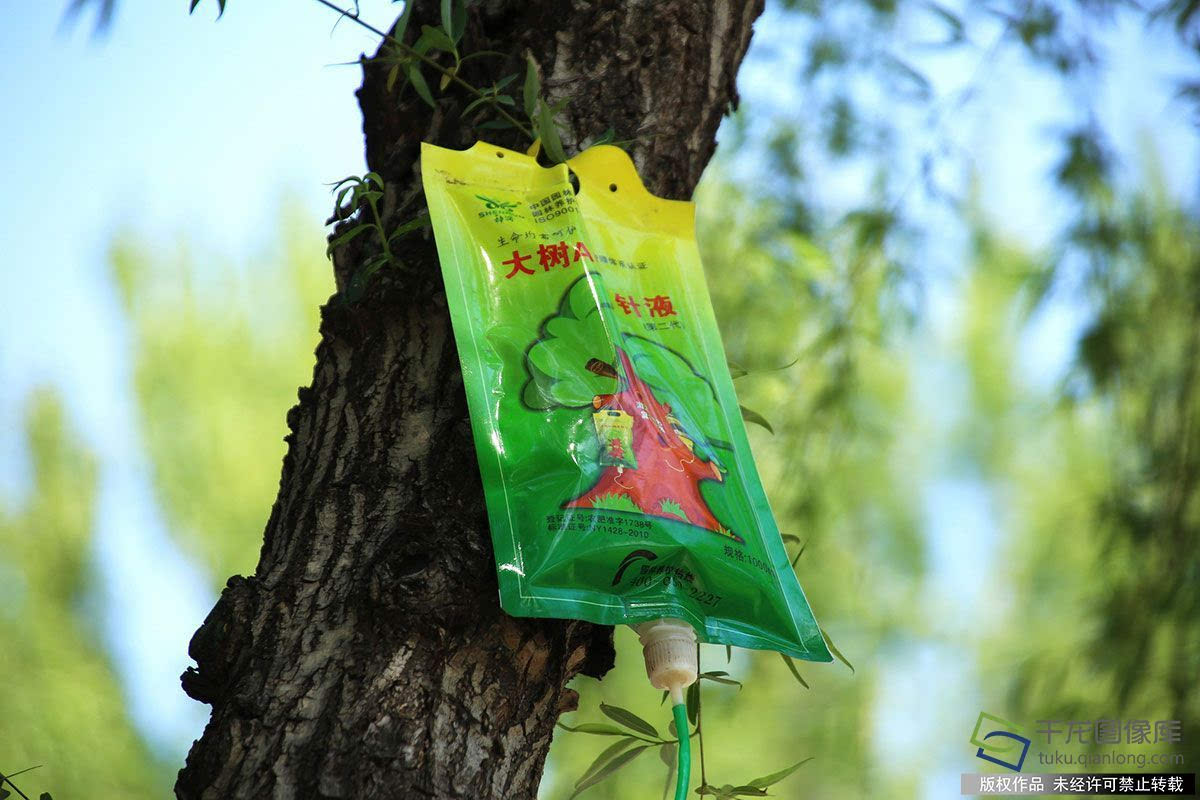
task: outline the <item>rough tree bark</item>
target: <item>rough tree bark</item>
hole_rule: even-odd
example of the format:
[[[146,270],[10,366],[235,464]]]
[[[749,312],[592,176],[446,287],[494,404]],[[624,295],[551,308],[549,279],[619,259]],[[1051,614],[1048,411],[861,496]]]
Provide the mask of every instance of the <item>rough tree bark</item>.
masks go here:
[[[578,672],[600,677],[612,664],[611,629],[575,622],[510,618],[500,611],[490,545],[461,379],[432,238],[417,238],[400,255],[406,267],[378,272],[360,303],[345,304],[336,295],[324,309],[312,385],[288,414],[289,434],[280,487],[254,577],[233,576],[189,647],[197,665],[182,676],[186,693],[212,706],[211,720],[180,773],[175,791],[180,798],[535,798],[556,718],[578,700],[565,685]],[[717,124],[735,98],[735,77],[763,0],[607,0],[596,2],[485,0],[472,6],[463,51],[496,50],[509,56],[473,60],[463,76],[478,86],[523,68],[526,51],[541,65],[544,92],[553,100],[568,96],[568,153],[611,126],[627,140],[648,188],[664,197],[689,198],[714,149]],[[459,113],[466,101],[452,86],[431,111],[409,92],[400,98],[386,90],[386,69],[366,63],[360,91],[368,166],[388,182],[384,212],[393,226],[421,206],[417,159],[421,140],[459,149],[476,138]],[[336,284],[343,288],[374,245],[363,235],[335,255]],[[409,31],[436,20],[436,3],[418,1]],[[515,133],[503,132],[493,142],[524,150]],[[415,198],[402,215],[395,210],[407,198]]]

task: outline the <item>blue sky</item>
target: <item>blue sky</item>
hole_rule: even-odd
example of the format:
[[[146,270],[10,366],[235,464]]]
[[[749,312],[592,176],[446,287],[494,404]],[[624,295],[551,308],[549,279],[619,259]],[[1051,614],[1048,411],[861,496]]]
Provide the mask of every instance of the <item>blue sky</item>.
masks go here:
[[[60,26],[63,2],[23,3],[0,30],[0,104],[7,116],[0,128],[0,172],[8,191],[0,195],[0,252],[5,298],[0,333],[0,496],[18,500],[29,485],[19,426],[28,390],[47,383],[62,390],[73,421],[102,463],[102,481],[96,552],[102,576],[105,637],[119,666],[135,721],[172,758],[199,732],[208,711],[178,691],[178,674],[187,666],[186,641],[214,602],[205,580],[172,547],[154,500],[134,418],[126,327],[107,277],[106,254],[114,232],[126,227],[153,241],[173,243],[182,235],[224,254],[250,253],[273,240],[281,195],[293,194],[318,225],[331,205],[327,183],[363,170],[361,123],[354,95],[360,73],[355,67],[333,66],[374,48],[370,36],[345,21],[334,32],[331,12],[305,0],[230,0],[226,18],[214,24],[215,0],[188,17],[185,0],[124,0],[111,35],[93,39],[89,18],[65,32]],[[1010,53],[988,68],[1009,79],[986,82],[986,96],[944,122],[956,140],[976,154],[986,212],[1015,237],[1038,246],[1047,243],[1062,215],[1062,199],[1045,189],[1057,129],[1070,115],[1072,100]],[[1172,191],[1195,202],[1198,186],[1196,138],[1171,100],[1170,80],[1187,68],[1166,31],[1147,40],[1139,29],[1121,24],[1107,38],[1111,68],[1096,95],[1098,108],[1128,164],[1135,164],[1147,135],[1166,160]],[[954,532],[964,527],[987,532],[994,524],[987,487],[950,480],[929,488],[929,505],[941,510],[928,527],[946,592],[979,592],[970,554]],[[1064,300],[1040,315],[1022,361],[1030,381],[1047,381],[1063,368],[1084,312]],[[930,294],[929,332],[935,339],[956,325],[954,266],[959,255],[953,243],[928,257],[945,278]],[[742,76],[743,92],[750,101],[790,102],[786,89],[771,88],[771,66],[750,64]],[[951,92],[972,69],[971,58],[943,60],[930,55],[927,67],[938,92]],[[385,26],[397,6],[378,0],[362,4],[368,17]],[[932,657],[925,651],[913,655],[913,671],[928,670]],[[956,654],[932,660],[956,671]],[[880,722],[883,750],[893,724]]]

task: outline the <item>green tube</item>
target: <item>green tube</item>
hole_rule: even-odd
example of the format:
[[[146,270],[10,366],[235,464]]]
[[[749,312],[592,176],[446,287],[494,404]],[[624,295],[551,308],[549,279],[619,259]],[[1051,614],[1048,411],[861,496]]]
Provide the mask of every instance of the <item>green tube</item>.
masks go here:
[[[675,800],[687,800],[690,781],[690,767],[691,763],[689,729],[686,708],[686,704],[678,704],[673,706],[675,725],[679,741],[677,763],[677,780]]]

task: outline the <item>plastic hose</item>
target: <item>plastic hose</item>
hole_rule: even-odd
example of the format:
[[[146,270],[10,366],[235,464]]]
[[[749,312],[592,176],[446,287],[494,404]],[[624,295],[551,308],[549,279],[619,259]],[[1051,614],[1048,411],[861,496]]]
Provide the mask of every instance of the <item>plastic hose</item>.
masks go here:
[[[690,778],[690,744],[688,719],[684,691],[698,679],[699,665],[699,649],[695,630],[687,621],[671,618],[663,618],[639,624],[635,628],[642,644],[647,674],[651,684],[657,689],[668,692],[671,700],[678,743],[676,800],[687,800]]]
[[[689,730],[686,705],[681,703],[673,706],[675,725],[679,741],[677,759],[677,778],[675,800],[687,800],[690,781],[690,769],[691,763]]]

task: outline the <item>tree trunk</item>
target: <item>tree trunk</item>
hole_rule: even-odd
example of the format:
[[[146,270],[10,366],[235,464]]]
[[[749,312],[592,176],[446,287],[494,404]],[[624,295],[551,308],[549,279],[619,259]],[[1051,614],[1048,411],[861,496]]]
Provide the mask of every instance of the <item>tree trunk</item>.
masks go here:
[[[335,296],[324,308],[313,379],[287,417],[290,430],[279,489],[254,577],[233,577],[189,647],[197,666],[182,676],[186,693],[212,706],[211,721],[189,755],[175,788],[180,798],[535,798],[556,719],[578,699],[565,685],[578,672],[600,677],[612,664],[611,629],[579,622],[511,618],[500,611],[492,555],[460,373],[432,237],[412,237],[398,256],[405,266],[380,270],[356,304]],[[734,80],[762,0],[575,2],[484,0],[473,5],[462,52],[497,50],[508,56],[471,59],[462,75],[477,87],[523,69],[526,51],[539,63],[549,99],[572,98],[564,115],[568,153],[610,127],[627,139],[648,189],[665,197],[688,198],[715,147],[714,134],[725,109],[736,100]],[[388,230],[420,210],[419,142],[463,148],[476,136],[460,116],[466,95],[451,85],[432,112],[412,93],[387,90],[386,67],[366,63],[360,91],[368,164],[389,186],[382,208]],[[337,283],[341,289],[378,244],[362,235],[334,254]],[[437,22],[436,4],[418,2],[408,31]],[[517,150],[528,145],[506,130],[488,139]]]

